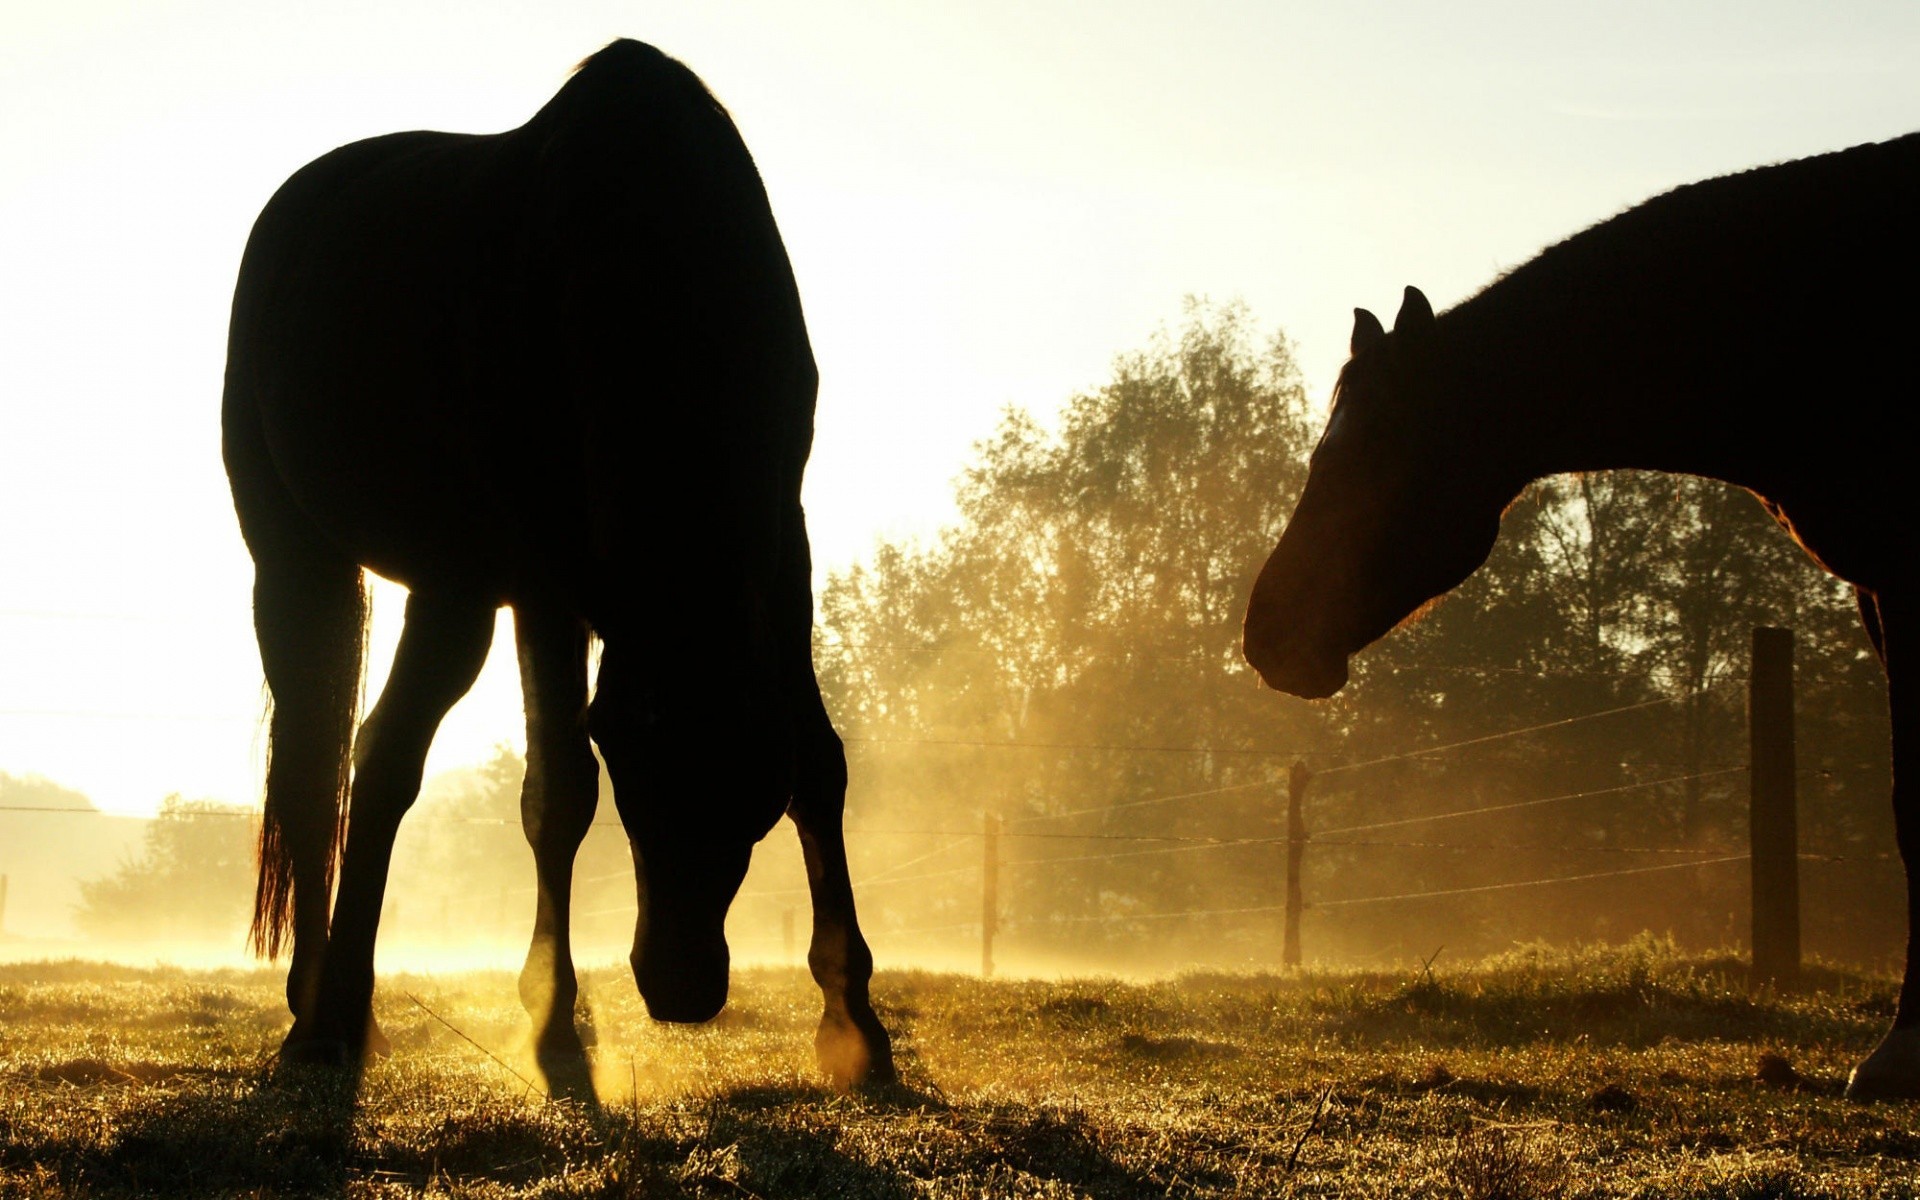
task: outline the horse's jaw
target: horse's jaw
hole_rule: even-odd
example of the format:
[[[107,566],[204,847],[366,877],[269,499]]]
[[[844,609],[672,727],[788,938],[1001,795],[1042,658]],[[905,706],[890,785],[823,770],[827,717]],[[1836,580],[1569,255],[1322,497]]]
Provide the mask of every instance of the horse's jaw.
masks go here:
[[[1267,635],[1250,619],[1245,634],[1242,653],[1270,688],[1306,699],[1324,699],[1340,691],[1349,682],[1348,655],[1337,650],[1325,650],[1313,645],[1306,639]]]
[[[1318,700],[1330,697],[1343,689],[1348,680],[1348,672],[1344,659],[1331,669],[1321,670],[1298,670],[1260,671],[1262,678],[1270,688],[1304,699]]]

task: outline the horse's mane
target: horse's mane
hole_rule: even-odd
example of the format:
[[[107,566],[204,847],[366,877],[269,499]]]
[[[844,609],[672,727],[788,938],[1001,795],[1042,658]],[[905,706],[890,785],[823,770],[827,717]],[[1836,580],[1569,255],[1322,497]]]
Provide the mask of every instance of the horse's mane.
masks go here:
[[[1871,226],[1876,218],[1911,201],[1914,178],[1920,178],[1920,133],[1911,135],[1778,164],[1766,164],[1685,184],[1640,202],[1546,247],[1531,259],[1504,270],[1455,308],[1468,308],[1497,290],[1528,293],[1559,287],[1563,279],[1579,273],[1590,281],[1633,272],[1635,265],[1688,260],[1716,264],[1758,259],[1755,247],[1791,250],[1799,239],[1824,236],[1835,221]],[[1791,286],[1792,280],[1776,280],[1779,286]]]
[[[1350,385],[1351,373],[1356,356],[1351,356],[1342,365],[1338,373],[1330,395],[1329,406],[1329,414],[1338,407],[1345,392]]]

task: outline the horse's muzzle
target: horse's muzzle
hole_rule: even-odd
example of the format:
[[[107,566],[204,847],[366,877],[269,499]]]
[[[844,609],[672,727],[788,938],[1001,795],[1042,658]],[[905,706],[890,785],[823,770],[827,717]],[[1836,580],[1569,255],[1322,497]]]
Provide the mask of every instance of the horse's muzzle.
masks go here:
[[[1250,633],[1243,646],[1245,656],[1267,685],[1277,690],[1306,699],[1324,699],[1340,691],[1348,681],[1349,673],[1346,655],[1337,653],[1322,655],[1303,652],[1298,646],[1276,648],[1272,642],[1257,638]]]
[[[650,1016],[655,1020],[676,1023],[702,1023],[714,1018],[724,1008],[729,988],[729,953],[724,939],[716,939],[710,944],[646,947],[632,962],[636,984]]]

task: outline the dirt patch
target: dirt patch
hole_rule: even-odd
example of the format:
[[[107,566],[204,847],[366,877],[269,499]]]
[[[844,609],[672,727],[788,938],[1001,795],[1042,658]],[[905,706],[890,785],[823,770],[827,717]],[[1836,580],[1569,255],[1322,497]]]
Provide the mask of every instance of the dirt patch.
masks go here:
[[[1071,1020],[1084,1021],[1103,1017],[1109,1013],[1111,1006],[1105,999],[1092,996],[1072,995],[1050,999],[1039,1005],[1039,1012],[1046,1016]]]
[[[1135,1057],[1158,1061],[1216,1061],[1238,1057],[1241,1052],[1232,1045],[1181,1035],[1161,1037],[1137,1033],[1130,1033],[1123,1036],[1116,1045],[1122,1053]]]

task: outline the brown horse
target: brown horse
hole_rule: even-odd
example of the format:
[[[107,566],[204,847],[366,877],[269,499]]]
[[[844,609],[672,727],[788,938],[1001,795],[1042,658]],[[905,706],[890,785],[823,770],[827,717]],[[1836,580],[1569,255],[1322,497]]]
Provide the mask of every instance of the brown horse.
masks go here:
[[[596,810],[599,745],[633,851],[640,907],[631,968],[654,1018],[705,1021],[724,1005],[730,964],[722,924],[755,845],[785,812],[801,834],[815,910],[810,963],[826,999],[816,1047],[839,1084],[892,1077],[889,1042],[867,998],[872,959],[857,924],[841,829],[846,763],[812,673],[809,553],[799,496],[818,382],[792,272],[755,167],[728,115],[690,70],[645,44],[621,40],[592,56],[526,126],[493,136],[401,133],[341,147],[297,172],[266,205],[247,246],[234,301],[223,413],[224,455],[242,531],[256,566],[255,623],[273,706],[253,941],[268,956],[290,943],[288,1056],[355,1063],[370,1045],[374,942],[397,824],[416,797],[428,744],[446,711],[471,685],[487,654],[497,607],[512,606],[528,722],[523,822],[537,862],[538,914],[520,985],[543,1061],[580,1060],[568,919],[573,859]],[[363,567],[411,589],[390,681],[354,739],[366,615]],[[590,702],[588,668],[591,637],[605,646]]]
[[[1890,684],[1898,844],[1910,875],[1908,964],[1891,1033],[1851,1075],[1850,1096],[1920,1096],[1920,791],[1920,710],[1910,692],[1919,684],[1920,568],[1911,551],[1920,505],[1904,478],[1915,466],[1911,445],[1892,423],[1912,398],[1911,347],[1920,312],[1913,281],[1920,276],[1920,134],[1678,188],[1563,242],[1436,319],[1424,296],[1410,287],[1390,334],[1371,313],[1356,311],[1351,350],[1299,504],[1254,588],[1245,626],[1245,656],[1276,689],[1323,698],[1345,685],[1348,658],[1475,571],[1493,546],[1503,510],[1531,480],[1561,472],[1634,467],[1712,477],[1749,488],[1822,566],[1852,584]]]

